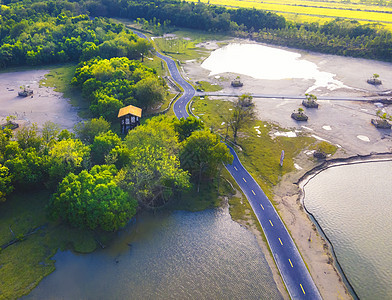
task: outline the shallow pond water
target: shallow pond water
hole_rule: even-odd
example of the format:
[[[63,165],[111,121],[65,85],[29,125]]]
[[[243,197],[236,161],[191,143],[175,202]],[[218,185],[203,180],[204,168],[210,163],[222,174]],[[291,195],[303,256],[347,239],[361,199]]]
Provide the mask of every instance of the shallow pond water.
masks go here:
[[[86,255],[75,254],[69,251],[60,252],[55,255],[56,271],[46,278],[25,298],[30,299],[282,299],[273,279],[271,271],[265,259],[264,255],[253,234],[232,220],[227,208],[211,210],[195,213],[179,211],[171,213],[144,214],[120,233],[111,246]]]
[[[228,72],[247,75],[257,79],[265,79],[276,80],[296,78],[314,80],[314,84],[309,87],[307,93],[319,87],[324,87],[333,90],[338,88],[347,87],[340,81],[334,79],[335,74],[327,72],[320,71],[315,63],[302,59],[299,53],[262,45],[258,44],[239,44],[233,43],[211,52],[211,55],[200,65],[205,69],[210,70],[210,76]]]
[[[391,192],[392,172],[392,162],[373,162],[333,167],[326,170],[317,175],[306,184],[304,203],[308,211],[312,213],[325,233],[332,243],[342,268],[360,299],[392,299],[392,257],[391,253],[392,245],[392,196]]]

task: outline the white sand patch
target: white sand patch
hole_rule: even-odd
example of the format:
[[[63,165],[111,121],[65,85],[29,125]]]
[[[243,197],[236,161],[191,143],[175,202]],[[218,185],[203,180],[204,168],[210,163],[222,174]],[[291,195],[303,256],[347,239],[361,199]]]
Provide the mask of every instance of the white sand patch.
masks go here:
[[[328,131],[332,130],[330,126],[329,125],[325,125],[321,127],[323,128],[323,129]]]
[[[305,153],[305,154],[309,156],[312,155],[314,155],[312,154],[316,151],[314,150],[307,150],[303,152]]]
[[[297,137],[296,133],[291,131],[287,132],[275,132],[274,135],[277,136],[292,137]]]
[[[310,128],[305,126],[300,126],[303,128],[310,131],[314,131],[314,130]]]
[[[313,137],[317,139],[317,140],[324,141],[330,143],[331,143],[331,142],[327,140],[313,134],[314,135],[310,135]]]
[[[366,142],[370,142],[370,139],[366,136],[362,135],[358,135],[357,138],[361,140]]]
[[[298,170],[302,170],[303,168],[298,165],[299,164],[294,163],[294,167]]]

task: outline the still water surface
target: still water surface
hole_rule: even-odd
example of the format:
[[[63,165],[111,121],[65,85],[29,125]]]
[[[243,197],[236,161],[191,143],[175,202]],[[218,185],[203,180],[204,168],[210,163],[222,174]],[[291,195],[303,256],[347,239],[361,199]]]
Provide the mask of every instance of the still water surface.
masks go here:
[[[344,272],[354,288],[360,299],[392,299],[392,195],[391,191],[392,173],[392,162],[374,162],[343,166],[333,167],[322,172],[311,179],[305,187],[305,197],[304,202],[306,207],[315,217],[334,246],[335,252]]]
[[[206,69],[211,71],[210,76],[222,73],[229,72],[247,75],[257,79],[263,79],[278,80],[291,78],[310,79],[315,81],[313,85],[305,92],[309,92],[319,87],[324,87],[333,90],[338,88],[347,87],[340,81],[334,79],[335,74],[327,72],[320,71],[315,63],[302,59],[299,53],[262,45],[258,44],[239,44],[233,43],[216,50],[203,62],[201,66]]]
[[[269,267],[254,235],[231,220],[227,208],[211,210],[195,213],[179,211],[172,213],[162,212],[155,215],[145,214],[139,217],[136,222],[121,232],[110,247],[87,255],[75,254],[69,251],[57,253],[54,258],[56,262],[56,271],[43,280],[26,298],[31,299],[231,299],[282,299],[274,281]]]

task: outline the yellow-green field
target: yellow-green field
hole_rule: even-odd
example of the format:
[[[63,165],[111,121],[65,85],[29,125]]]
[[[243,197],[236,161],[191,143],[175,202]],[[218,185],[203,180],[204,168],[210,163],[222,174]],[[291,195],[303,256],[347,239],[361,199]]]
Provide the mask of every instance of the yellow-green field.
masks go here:
[[[353,1],[349,3],[328,1],[294,0],[266,0],[268,1],[257,0],[200,0],[202,2],[236,8],[253,8],[271,11],[283,16],[287,19],[291,20],[311,22],[317,21],[322,23],[335,18],[354,19],[364,23],[374,23],[378,22],[384,25],[385,28],[392,29],[392,7],[369,5]],[[199,0],[186,0],[190,2],[198,2]]]

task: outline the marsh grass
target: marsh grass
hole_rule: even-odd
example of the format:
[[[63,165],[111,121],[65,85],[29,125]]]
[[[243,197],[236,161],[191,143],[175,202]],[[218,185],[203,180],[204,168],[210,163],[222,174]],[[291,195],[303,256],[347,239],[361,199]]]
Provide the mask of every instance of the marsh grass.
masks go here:
[[[206,92],[213,92],[222,90],[222,87],[218,85],[214,85],[206,81],[198,81],[198,85],[195,86]]]
[[[46,276],[55,270],[55,261],[50,258],[59,250],[72,249],[81,253],[89,253],[96,249],[96,239],[105,240],[105,237],[91,231],[72,228],[67,225],[54,223],[49,220],[47,216],[45,207],[50,196],[50,192],[44,190],[27,193],[15,193],[10,196],[7,202],[0,204],[0,245],[4,245],[15,238],[23,236],[33,229],[38,228],[35,233],[23,238],[14,244],[0,251],[0,299],[16,299],[29,292]]]

